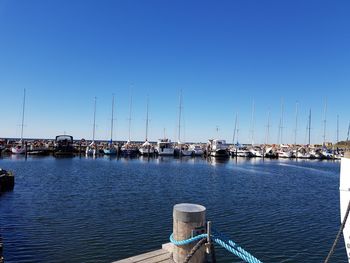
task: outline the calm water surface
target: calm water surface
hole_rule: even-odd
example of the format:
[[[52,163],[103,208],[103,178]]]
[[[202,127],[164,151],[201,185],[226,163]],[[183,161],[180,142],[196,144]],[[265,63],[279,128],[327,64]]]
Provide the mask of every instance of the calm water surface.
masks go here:
[[[339,213],[339,172],[340,162],[314,161],[243,159],[232,159],[222,162],[198,158],[178,159],[171,158],[145,159],[76,158],[68,159],[56,159],[51,157],[26,159],[14,156],[0,159],[0,167],[13,171],[17,177],[14,191],[0,195],[0,230],[4,244],[4,256],[7,262],[109,262],[160,248],[161,244],[168,242],[168,237],[172,231],[172,209],[174,204],[185,202],[198,203],[207,207],[207,217],[212,220],[216,228],[227,234],[239,244],[264,262],[323,262],[332,244],[340,224]],[[345,248],[342,239],[332,258],[332,262],[346,262]],[[222,249],[217,248],[218,262],[241,262],[232,255]]]

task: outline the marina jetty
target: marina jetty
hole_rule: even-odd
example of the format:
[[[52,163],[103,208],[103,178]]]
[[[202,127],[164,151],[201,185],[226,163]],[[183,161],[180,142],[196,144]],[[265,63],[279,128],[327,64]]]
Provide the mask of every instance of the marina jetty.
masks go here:
[[[179,263],[195,263],[216,262],[215,249],[214,243],[215,244],[225,249],[245,262],[252,263],[261,263],[261,261],[256,258],[233,241],[229,239],[223,234],[212,228],[212,221],[206,221],[206,208],[202,205],[186,203],[182,203],[180,204],[176,204],[173,208],[173,232],[170,236],[170,243],[163,244],[161,249],[113,262],[114,263],[164,263],[168,262]]]
[[[147,141],[113,141],[91,140],[74,140],[72,136],[68,135],[59,135],[54,139],[26,139],[20,140],[12,139],[0,140],[0,154],[5,155],[11,154],[36,155],[40,156],[51,155],[58,157],[69,157],[86,155],[95,157],[105,155],[125,157],[150,156],[173,156],[177,157],[188,156],[199,156],[221,158],[237,157],[250,158],[269,158],[300,159],[339,160],[344,154],[349,145],[348,141],[342,144],[322,143],[324,144],[309,144],[305,145],[299,144],[228,144],[225,140],[217,139],[210,139],[205,143],[184,143],[172,142],[168,139],[160,139],[155,142]]]

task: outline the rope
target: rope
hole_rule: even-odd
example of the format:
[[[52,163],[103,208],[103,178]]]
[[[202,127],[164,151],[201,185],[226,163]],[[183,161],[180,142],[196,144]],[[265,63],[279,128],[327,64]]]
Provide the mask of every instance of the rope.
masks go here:
[[[199,240],[203,238],[207,238],[207,234],[201,234],[191,238],[184,240],[179,241],[174,239],[173,234],[173,232],[170,236],[170,242],[177,246],[180,246],[187,245],[195,241]]]
[[[225,237],[217,231],[213,231],[214,233],[212,236],[213,241],[227,250],[243,260],[248,263],[262,263],[261,261],[256,258],[239,246],[234,242]],[[174,239],[172,233],[169,240],[174,244],[178,246],[181,246],[189,244],[197,240],[203,239],[195,245],[195,247],[199,244],[200,244],[198,248],[195,250],[193,254],[197,251],[200,246],[202,245],[201,242],[206,239],[208,235],[207,234],[203,234],[184,240],[179,241]],[[215,253],[213,257],[214,259],[213,263],[214,262],[216,262],[215,255]],[[191,255],[193,248],[188,256]]]
[[[219,239],[223,242],[229,245],[232,249],[236,250],[237,251],[233,252],[228,248],[224,247],[225,248],[237,256],[244,260],[246,259],[243,258],[248,258],[249,261],[245,260],[247,261],[245,262],[257,262],[261,263],[261,261],[256,258],[233,241],[231,240],[225,235],[213,229],[214,236],[218,236],[218,240]],[[242,257],[234,252],[240,253],[240,254],[244,256]]]
[[[190,252],[186,257],[183,263],[188,263],[192,257],[197,251],[206,241],[207,240],[206,238],[202,238],[191,250]]]
[[[344,215],[344,219],[340,227],[336,237],[332,246],[324,262],[324,263],[328,263],[330,259],[330,258],[334,252],[335,248],[344,228],[347,221],[350,210],[350,201],[349,201],[345,216]]]

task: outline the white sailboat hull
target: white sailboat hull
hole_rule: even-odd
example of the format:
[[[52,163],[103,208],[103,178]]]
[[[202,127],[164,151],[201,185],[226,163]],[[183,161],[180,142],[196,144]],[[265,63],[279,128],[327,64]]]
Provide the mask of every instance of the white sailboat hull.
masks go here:
[[[25,147],[23,146],[18,146],[14,147],[11,147],[11,150],[12,154],[24,154],[25,152]]]
[[[140,147],[139,150],[140,154],[143,155],[154,154],[154,149],[152,148],[144,147]]]

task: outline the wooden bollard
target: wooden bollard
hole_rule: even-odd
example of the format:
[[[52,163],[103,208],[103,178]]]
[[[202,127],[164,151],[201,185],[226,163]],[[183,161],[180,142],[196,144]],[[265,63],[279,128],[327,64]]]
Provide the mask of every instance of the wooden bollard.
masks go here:
[[[173,211],[173,235],[174,239],[179,241],[189,239],[193,235],[205,233],[206,215],[206,209],[204,206],[196,204],[182,203],[174,206]],[[183,263],[186,257],[199,240],[188,245],[178,246],[174,246],[173,255],[173,259],[175,263]],[[189,262],[194,263],[201,263],[206,262],[205,246],[203,246],[194,254]]]

